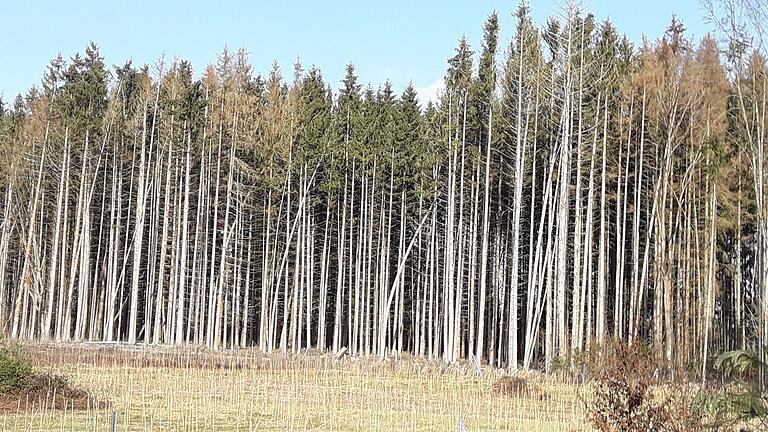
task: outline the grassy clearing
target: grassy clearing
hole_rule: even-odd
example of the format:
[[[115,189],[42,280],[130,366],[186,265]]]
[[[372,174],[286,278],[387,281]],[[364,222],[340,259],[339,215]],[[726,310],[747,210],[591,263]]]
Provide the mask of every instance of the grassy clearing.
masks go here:
[[[266,357],[249,350],[217,354],[201,351],[159,350],[146,351],[96,348],[33,346],[38,368],[66,374],[78,385],[87,388],[97,396],[112,403],[111,409],[57,410],[48,409],[0,416],[0,429],[24,431],[109,430],[111,410],[117,411],[119,431],[193,431],[306,430],[341,431],[364,430],[454,431],[462,417],[468,431],[573,431],[588,430],[577,394],[577,387],[539,377],[534,380],[546,394],[544,400],[524,396],[512,397],[497,394],[491,388],[500,375],[497,371],[477,377],[469,366],[448,366],[411,359],[384,362],[349,358],[337,361],[327,355],[287,356],[277,355]]]

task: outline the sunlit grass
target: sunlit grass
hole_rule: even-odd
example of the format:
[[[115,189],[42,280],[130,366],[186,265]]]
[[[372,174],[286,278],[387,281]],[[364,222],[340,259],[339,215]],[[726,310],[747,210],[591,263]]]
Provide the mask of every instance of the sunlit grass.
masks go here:
[[[470,367],[444,365],[409,359],[383,362],[373,359],[345,359],[337,362],[329,356],[314,355],[291,357],[278,355],[266,357],[249,352],[205,353],[211,360],[217,356],[248,360],[217,368],[205,367],[199,364],[186,367],[136,366],[137,351],[81,352],[74,347],[64,354],[49,349],[39,357],[39,365],[67,375],[78,385],[88,388],[97,396],[113,403],[111,410],[92,410],[73,412],[69,410],[33,412],[0,415],[0,429],[22,431],[109,430],[111,411],[117,412],[119,431],[290,431],[294,430],[343,431],[364,430],[455,431],[461,418],[468,431],[572,431],[587,430],[576,387],[540,377],[536,379],[547,395],[544,401],[499,395],[490,390],[500,373],[491,371],[478,378]]]

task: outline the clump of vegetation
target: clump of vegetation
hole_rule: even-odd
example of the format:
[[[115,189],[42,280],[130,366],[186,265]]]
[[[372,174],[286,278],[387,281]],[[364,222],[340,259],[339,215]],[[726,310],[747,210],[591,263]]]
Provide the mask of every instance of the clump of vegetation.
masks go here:
[[[91,396],[89,392],[73,385],[66,377],[48,372],[40,372],[33,369],[31,360],[25,349],[18,344],[0,345],[0,411],[13,411],[41,406],[79,409],[98,408],[106,405]],[[19,401],[25,402],[21,405]]]
[[[702,394],[698,402],[712,420],[710,426],[719,429],[730,428],[742,430],[749,430],[750,425],[759,426],[760,430],[768,430],[768,396],[761,391],[759,376],[760,371],[768,367],[753,350],[737,350],[723,353],[716,358],[713,365],[715,370],[720,376],[718,388],[709,391]]]
[[[498,394],[510,397],[518,397],[529,398],[537,400],[544,400],[546,396],[545,392],[538,386],[530,383],[525,378],[510,376],[503,376],[493,384],[493,391]]]
[[[593,392],[587,400],[587,416],[591,425],[601,432],[630,432],[653,431],[670,432],[702,430],[701,413],[693,403],[693,397],[684,385],[658,382],[659,362],[649,351],[638,345],[629,346],[625,343],[615,342],[607,345],[599,362],[601,368],[594,368]]]
[[[21,346],[15,345],[8,345],[0,346],[0,393],[8,393],[20,389],[28,380],[32,372],[32,365],[26,353]]]

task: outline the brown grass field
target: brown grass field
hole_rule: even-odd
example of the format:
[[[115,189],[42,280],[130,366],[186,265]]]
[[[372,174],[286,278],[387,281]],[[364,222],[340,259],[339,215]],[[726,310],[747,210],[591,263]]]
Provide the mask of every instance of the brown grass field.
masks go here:
[[[121,347],[98,345],[30,345],[36,369],[65,375],[77,386],[88,390],[96,399],[110,403],[108,408],[89,407],[77,410],[43,401],[34,404],[27,400],[19,400],[17,409],[0,414],[0,431],[109,431],[113,411],[117,413],[117,431],[459,431],[460,418],[467,432],[482,431],[590,431],[585,422],[579,387],[549,377],[528,376],[538,391],[514,395],[501,394],[493,388],[504,372],[488,369],[479,377],[470,364],[447,365],[410,358],[385,361],[347,357],[341,360],[318,353],[294,356],[280,354],[264,355],[254,350],[227,351],[216,353],[197,348]]]

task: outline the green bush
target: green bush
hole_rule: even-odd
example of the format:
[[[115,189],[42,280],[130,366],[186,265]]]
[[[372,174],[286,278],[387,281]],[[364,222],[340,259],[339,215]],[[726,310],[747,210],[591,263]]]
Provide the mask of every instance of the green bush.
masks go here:
[[[711,420],[710,427],[718,430],[729,429],[749,430],[749,426],[756,426],[763,430],[768,430],[768,394],[763,392],[760,384],[759,375],[760,370],[768,367],[759,357],[755,351],[749,350],[736,350],[723,353],[716,358],[713,365],[715,370],[719,375],[719,387],[702,393],[698,400],[699,405],[707,411]]]
[[[24,349],[18,345],[2,345],[0,348],[0,392],[5,393],[11,392],[22,387],[26,378],[30,376],[32,372],[32,368],[31,363]]]

